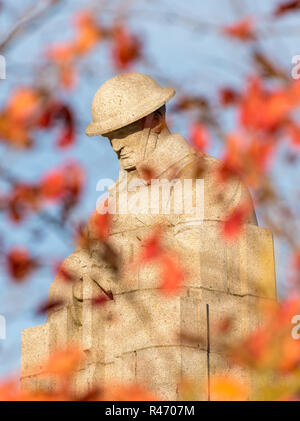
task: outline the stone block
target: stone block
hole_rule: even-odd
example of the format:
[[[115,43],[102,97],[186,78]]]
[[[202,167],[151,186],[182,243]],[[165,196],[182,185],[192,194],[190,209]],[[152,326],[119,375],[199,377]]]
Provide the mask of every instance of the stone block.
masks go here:
[[[185,266],[188,270],[186,280],[187,287],[199,287],[241,295],[252,295],[269,298],[276,299],[276,286],[272,232],[267,229],[248,224],[246,225],[243,233],[235,243],[227,243],[221,235],[221,222],[209,221],[204,221],[200,226],[177,229],[175,234],[176,242],[174,247]]]
[[[242,387],[249,391],[248,398],[249,400],[251,396],[251,378],[249,370],[233,364],[230,361],[227,357],[219,353],[211,352],[209,355],[209,368],[210,384],[209,399],[212,401],[217,400],[217,397],[214,393],[214,389],[213,384],[214,378],[221,376],[228,376],[231,380],[236,380],[241,383]]]
[[[42,364],[49,358],[50,352],[50,325],[46,323],[47,324],[40,325],[30,328],[26,329],[22,331],[22,342],[21,365],[21,377],[25,377],[34,375],[40,373],[42,370]]]
[[[163,347],[153,347],[137,350],[136,379],[138,383],[143,384],[156,392],[158,386],[165,384],[175,384],[180,381],[181,371],[181,350],[180,346],[167,346]]]

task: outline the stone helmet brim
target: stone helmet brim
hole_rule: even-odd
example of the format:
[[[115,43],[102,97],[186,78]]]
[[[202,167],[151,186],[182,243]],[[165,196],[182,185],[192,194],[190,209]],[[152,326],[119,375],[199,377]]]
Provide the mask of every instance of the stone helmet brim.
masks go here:
[[[112,78],[103,84],[99,89],[94,97],[92,107],[92,114],[93,120],[87,127],[85,132],[89,136],[93,136],[104,135],[133,123],[152,113],[167,103],[175,94],[175,89],[168,87],[162,87],[150,77],[146,75],[138,73],[123,73]]]

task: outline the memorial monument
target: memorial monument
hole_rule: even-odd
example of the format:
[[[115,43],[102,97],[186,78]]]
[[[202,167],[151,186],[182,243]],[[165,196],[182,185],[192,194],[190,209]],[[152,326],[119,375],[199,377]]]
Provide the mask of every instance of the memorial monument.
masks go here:
[[[92,106],[92,122],[86,129],[86,135],[107,137],[120,162],[120,177],[109,189],[109,199],[106,203],[111,214],[111,227],[107,244],[98,239],[92,217],[85,230],[86,240],[64,262],[64,268],[74,276],[74,282],[65,282],[59,273],[50,288],[50,300],[62,299],[65,304],[48,312],[46,324],[23,330],[21,379],[22,385],[29,388],[48,387],[42,374],[41,361],[47,359],[51,352],[72,342],[79,344],[86,354],[86,360],[75,375],[74,388],[82,394],[95,384],[124,383],[137,383],[147,386],[162,399],[175,400],[180,398],[178,384],[182,378],[192,379],[207,385],[196,397],[200,400],[214,399],[209,390],[211,376],[218,372],[232,373],[251,383],[251,373],[231,365],[219,344],[219,338],[214,326],[229,316],[233,324],[226,340],[239,340],[262,321],[258,310],[260,302],[276,299],[276,290],[272,232],[258,226],[253,207],[245,224],[243,233],[235,243],[227,244],[221,236],[221,225],[231,211],[243,203],[252,204],[248,190],[240,180],[231,178],[229,183],[221,184],[215,175],[220,161],[204,153],[196,152],[179,133],[170,133],[165,119],[166,103],[176,94],[173,88],[163,88],[147,75],[136,73],[122,73],[105,82],[96,93]],[[159,270],[154,261],[133,271],[131,266],[145,241],[158,225],[163,226],[163,245],[178,257],[185,270],[184,286],[179,294],[164,295],[159,288]],[[92,301],[101,294],[107,299],[105,305],[93,306]],[[198,343],[189,341],[189,337],[200,338]]]

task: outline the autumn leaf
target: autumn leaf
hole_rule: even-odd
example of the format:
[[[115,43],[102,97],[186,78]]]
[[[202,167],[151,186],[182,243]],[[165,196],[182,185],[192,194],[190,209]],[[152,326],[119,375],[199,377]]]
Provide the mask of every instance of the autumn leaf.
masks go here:
[[[96,21],[94,16],[91,12],[85,11],[79,11],[74,17],[74,24],[77,29],[77,36],[73,47],[76,54],[81,55],[85,54],[92,50],[98,43],[102,37],[102,33],[99,26]]]
[[[161,277],[161,281],[160,288],[162,292],[167,295],[174,294],[178,294],[183,286],[184,278],[184,272],[183,268],[176,257],[169,252],[165,252],[161,258],[160,261]]]
[[[46,51],[46,55],[48,58],[57,62],[67,62],[73,59],[74,53],[74,48],[72,44],[67,42],[65,43],[61,43],[57,45],[50,46]]]
[[[298,368],[300,363],[300,341],[294,339],[290,334],[282,340],[280,354],[281,352],[281,356],[278,362],[277,369],[280,372],[285,373],[290,372]]]
[[[101,203],[99,207],[94,213],[92,216],[91,221],[92,227],[94,232],[97,239],[104,242],[108,240],[110,234],[111,224],[111,216],[108,207],[108,203],[109,205],[108,198]]]
[[[49,359],[43,366],[43,370],[44,374],[49,374],[58,376],[63,377],[67,377],[73,374],[78,367],[80,363],[84,360],[84,353],[77,346],[71,345],[67,347],[67,348],[53,352]]]
[[[113,295],[111,291],[106,291],[105,293],[103,292],[99,295],[91,300],[92,305],[95,306],[100,306],[108,302],[109,301],[114,299]]]
[[[216,325],[216,332],[221,334],[225,334],[229,332],[232,329],[233,325],[233,317],[231,316],[226,316],[228,317],[223,317]]]
[[[221,105],[225,107],[238,103],[240,97],[239,93],[235,90],[231,88],[223,87],[225,88],[220,89],[219,94],[219,101]]]
[[[72,282],[75,280],[74,276],[64,263],[65,262],[54,263],[54,272],[56,275],[58,277],[64,281],[67,282]]]
[[[226,241],[233,241],[237,239],[242,232],[244,225],[246,222],[251,210],[251,206],[247,203],[242,203],[237,207],[229,214],[227,218],[222,224],[221,232],[223,237]]]
[[[204,386],[197,378],[197,380],[193,378],[182,377],[178,385],[178,390],[179,400],[182,401],[197,401],[201,400],[202,397],[206,395],[206,385]]]
[[[300,250],[296,250],[293,256],[292,261],[292,270],[295,272],[295,276],[291,279],[295,282],[297,282],[299,281],[300,269]]]
[[[253,53],[253,59],[256,66],[264,78],[277,78],[282,80],[285,81],[287,80],[287,76],[283,70],[277,65],[276,65],[262,52],[258,50]]]
[[[143,241],[138,254],[131,266],[134,271],[140,266],[143,266],[152,263],[156,263],[160,270],[160,283],[159,288],[163,294],[176,294],[180,291],[183,284],[184,276],[184,271],[176,255],[163,246],[162,239],[163,228],[161,226],[157,226],[153,231],[150,236]]]
[[[31,274],[33,270],[37,268],[38,264],[36,260],[30,256],[29,252],[26,248],[22,247],[14,247],[7,253],[6,258],[7,265],[9,274],[15,282],[21,282]]]
[[[141,56],[141,43],[139,39],[135,36],[129,32],[128,28],[123,25],[118,24],[114,27],[112,32],[113,40],[113,61],[116,67],[123,70],[126,69],[135,61]]]
[[[255,188],[259,186],[264,175],[267,173],[271,159],[274,156],[275,146],[269,137],[262,136],[260,137],[241,135],[232,133],[226,137],[226,149],[222,160],[217,170],[217,177],[219,182],[225,183],[232,179],[239,179],[244,181],[248,185]]]
[[[21,149],[28,149],[32,147],[33,143],[32,137],[29,128],[24,124],[17,123],[13,121],[7,113],[8,112],[3,112],[0,116],[0,140],[4,141],[10,146]]]
[[[300,1],[298,0],[288,0],[290,1],[283,2],[279,4],[276,8],[274,12],[274,16],[279,17],[283,15],[289,13],[287,12],[292,12],[297,9],[300,9]]]
[[[66,104],[57,100],[52,100],[47,103],[42,111],[39,115],[36,122],[36,126],[45,129],[49,129],[55,126],[59,123],[61,127],[59,133],[56,143],[57,147],[63,148],[68,147],[73,145],[75,140],[75,124],[73,112],[69,105]]]
[[[37,112],[39,108],[40,102],[40,97],[39,93],[32,88],[28,87],[19,87],[12,93],[7,106],[6,111],[10,119],[16,123],[21,124],[26,122],[30,119],[34,117]]]
[[[74,142],[75,136],[74,130],[72,126],[68,126],[70,127],[63,128],[62,132],[61,132],[57,142],[57,145],[62,148],[71,146]]]
[[[139,256],[137,260],[138,260],[139,264],[143,265],[156,259],[160,257],[161,254],[163,249],[162,248],[161,242],[162,238],[162,231],[160,227],[157,227],[149,237],[142,243]]]
[[[41,181],[41,193],[44,198],[48,200],[57,200],[61,198],[64,192],[65,184],[64,176],[61,170],[53,170],[51,171],[45,175]]]
[[[264,131],[272,134],[288,121],[291,113],[295,107],[300,103],[300,85],[298,81],[293,81],[283,88],[269,90],[263,87],[262,81],[258,78],[251,78],[246,91],[243,96],[240,104],[239,117],[240,123],[245,129],[250,130]]]
[[[141,177],[148,183],[146,184],[150,184],[152,179],[156,178],[154,170],[148,166],[144,166],[142,165],[139,169],[140,174],[141,172]]]
[[[223,33],[228,36],[231,37],[238,39],[242,41],[251,41],[255,39],[254,24],[251,18],[246,18],[242,20],[235,23],[231,25],[225,26],[223,29]]]
[[[54,310],[63,306],[64,302],[63,300],[46,300],[46,301],[40,304],[37,310],[37,314],[40,315],[44,314],[51,310]]]
[[[111,218],[109,212],[103,213],[105,214],[99,214],[97,211],[94,215],[93,220],[94,225],[96,229],[97,238],[102,241],[106,241],[108,239],[110,231],[110,222]]]
[[[140,385],[136,384],[118,385],[120,384],[111,384],[103,390],[101,396],[101,400],[106,401],[151,401],[160,400],[153,393],[146,388]]]
[[[0,114],[0,137],[4,140],[11,146],[22,148],[28,148],[32,146],[31,130],[41,105],[41,94],[35,89],[30,87],[22,86],[13,91],[10,96],[7,104]]]
[[[73,162],[69,162],[61,168],[63,172],[65,181],[65,187],[66,193],[70,196],[75,200],[77,200],[82,191],[85,179],[85,175],[84,170],[79,163]]]
[[[300,342],[294,339],[291,334],[292,325],[291,320],[295,314],[299,314],[300,306],[300,300],[298,295],[294,295],[279,303],[273,302],[268,303],[264,310],[264,323],[253,331],[243,340],[237,344],[232,344],[229,354],[233,361],[245,367],[251,367],[257,370],[273,370],[274,373],[286,374],[297,369],[300,359]]]
[[[300,125],[295,122],[291,121],[287,124],[286,129],[286,131],[291,140],[292,145],[299,149],[300,145]]]
[[[75,203],[79,196],[82,190],[84,181],[84,174],[82,169],[77,163],[71,162],[52,170],[42,178],[39,184],[41,190],[41,194],[44,199],[53,201],[62,200],[71,200]]]
[[[8,195],[6,200],[7,202],[8,212],[10,217],[14,222],[18,223],[22,221],[27,215],[31,211],[35,212],[39,210],[41,203],[40,192],[39,187],[33,185],[25,184],[18,184],[13,187],[12,191]]]
[[[249,386],[239,380],[233,376],[217,375],[211,377],[210,383],[211,389],[211,399],[215,401],[244,401],[249,399]]]
[[[60,84],[67,89],[73,89],[76,85],[78,77],[78,73],[75,68],[76,60],[90,52],[98,43],[102,37],[102,32],[91,11],[83,10],[74,14],[73,21],[76,33],[74,39],[67,42],[60,42],[49,47],[46,52],[47,58],[56,65],[60,78]]]
[[[189,135],[189,140],[190,138],[192,145],[197,149],[195,150],[203,151],[208,149],[210,145],[210,138],[209,134],[207,130],[203,124],[199,122],[195,122],[190,128]]]

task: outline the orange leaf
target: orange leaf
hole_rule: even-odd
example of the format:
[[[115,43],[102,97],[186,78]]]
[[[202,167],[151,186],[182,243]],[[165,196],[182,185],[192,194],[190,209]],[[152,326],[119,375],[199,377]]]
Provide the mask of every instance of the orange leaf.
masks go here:
[[[291,141],[292,141],[292,145],[297,147],[298,149],[300,146],[300,126],[296,123],[292,121],[290,121],[287,125],[287,132],[290,137]]]
[[[41,190],[42,194],[46,199],[51,200],[55,200],[60,199],[64,191],[65,183],[65,182],[63,174],[60,170],[54,170],[45,175],[41,182]]]
[[[143,242],[138,260],[140,264],[145,264],[152,261],[160,256],[162,252],[162,248],[161,241],[162,232],[160,226],[153,231],[153,233]]]
[[[84,359],[84,354],[77,346],[70,346],[65,349],[58,351],[54,352],[50,357],[48,361],[44,364],[43,369],[44,374],[50,374],[64,377],[69,376],[77,369],[79,365]]]
[[[101,400],[108,401],[154,401],[159,399],[153,395],[150,391],[145,388],[141,386],[136,384],[122,385],[115,384],[107,387],[103,392],[101,396]]]
[[[93,229],[98,240],[103,241],[107,241],[109,237],[110,233],[111,223],[111,216],[108,209],[107,210],[108,203],[108,199],[105,199],[100,205],[99,209],[96,210],[93,215],[91,219]]]
[[[38,93],[34,89],[26,87],[20,87],[14,91],[11,97],[7,106],[7,112],[11,119],[16,120],[19,122],[23,122],[27,120],[32,117],[38,111],[39,107],[39,103],[40,97]]]
[[[244,41],[250,41],[254,39],[255,39],[254,26],[253,22],[250,18],[246,18],[242,20],[235,23],[231,25],[225,26],[223,29],[223,33],[228,36],[239,39],[239,40]]]
[[[19,282],[24,280],[37,266],[36,260],[32,259],[29,254],[28,250],[22,247],[15,247],[9,251],[6,257],[7,260],[8,270],[11,276],[15,281]]]
[[[199,122],[195,122],[190,128],[189,137],[193,146],[198,150],[202,151],[207,150],[210,145],[210,137],[208,132],[204,125]]]
[[[226,240],[235,240],[241,233],[250,211],[251,207],[247,203],[243,203],[233,210],[227,218],[222,224],[222,234]]]
[[[184,271],[177,258],[169,253],[165,252],[161,258],[160,262],[161,270],[161,283],[160,288],[164,294],[176,294],[180,291],[184,281]]]
[[[95,20],[93,14],[86,11],[81,11],[75,15],[74,21],[78,31],[76,39],[74,44],[74,48],[77,54],[83,54],[89,52],[100,40],[102,35],[100,29]]]
[[[233,377],[229,377],[224,375],[225,376],[213,376],[211,379],[211,399],[218,401],[243,401],[249,399],[249,387],[237,379]]]

